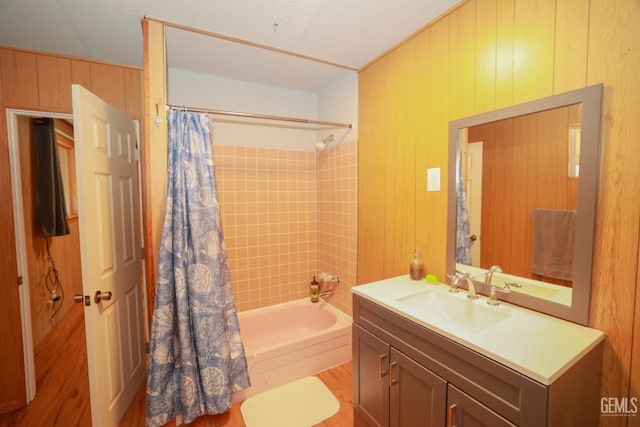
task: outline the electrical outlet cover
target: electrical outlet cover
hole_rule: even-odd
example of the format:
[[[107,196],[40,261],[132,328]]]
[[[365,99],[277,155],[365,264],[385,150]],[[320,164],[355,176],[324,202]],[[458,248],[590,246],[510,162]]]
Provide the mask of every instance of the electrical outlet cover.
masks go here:
[[[427,191],[440,191],[440,168],[428,168],[427,171]]]

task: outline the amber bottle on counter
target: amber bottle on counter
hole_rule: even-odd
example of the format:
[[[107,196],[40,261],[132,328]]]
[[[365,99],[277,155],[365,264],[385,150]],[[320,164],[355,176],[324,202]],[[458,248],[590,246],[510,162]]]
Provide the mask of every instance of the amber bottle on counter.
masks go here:
[[[412,280],[420,280],[424,279],[425,275],[425,271],[424,264],[422,260],[419,255],[418,248],[415,248],[414,254],[412,259],[410,263],[410,276]]]
[[[316,280],[315,276],[314,275],[313,280],[310,284],[310,291],[311,303],[315,303],[319,302],[319,284]]]

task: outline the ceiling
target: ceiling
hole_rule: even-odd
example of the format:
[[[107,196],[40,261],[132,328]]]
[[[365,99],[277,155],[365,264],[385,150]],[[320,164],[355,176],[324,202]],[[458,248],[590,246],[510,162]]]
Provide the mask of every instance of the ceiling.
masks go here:
[[[178,25],[235,38],[340,65],[334,66],[175,28],[167,28],[167,55],[169,67],[315,93],[346,70],[360,68],[455,5],[459,0],[152,0],[0,0],[0,44],[125,65],[141,67],[143,58],[141,19],[147,17]]]

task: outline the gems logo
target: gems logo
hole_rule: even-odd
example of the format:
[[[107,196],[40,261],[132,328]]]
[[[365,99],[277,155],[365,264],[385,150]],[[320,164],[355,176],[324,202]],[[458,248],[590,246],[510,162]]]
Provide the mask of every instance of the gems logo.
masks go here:
[[[612,397],[603,397],[601,400],[601,414],[604,416],[635,416],[638,412],[638,399],[635,397],[630,398],[626,397],[622,398]]]

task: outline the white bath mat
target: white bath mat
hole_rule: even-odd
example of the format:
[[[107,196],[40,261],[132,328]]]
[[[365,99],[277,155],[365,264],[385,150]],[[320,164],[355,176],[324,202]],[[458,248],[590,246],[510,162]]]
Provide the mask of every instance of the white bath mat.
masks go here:
[[[315,425],[338,412],[340,405],[337,399],[319,378],[313,376],[309,376],[250,397],[241,404],[241,411],[247,427],[303,427]]]

